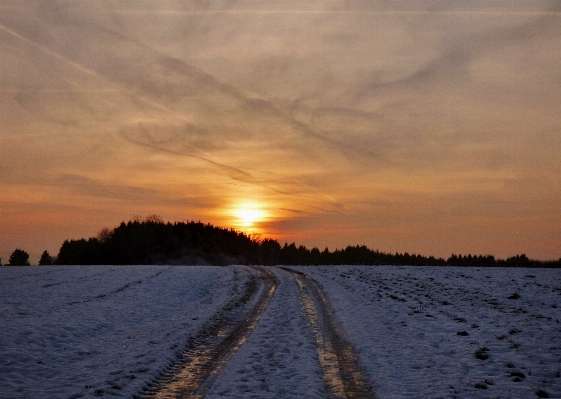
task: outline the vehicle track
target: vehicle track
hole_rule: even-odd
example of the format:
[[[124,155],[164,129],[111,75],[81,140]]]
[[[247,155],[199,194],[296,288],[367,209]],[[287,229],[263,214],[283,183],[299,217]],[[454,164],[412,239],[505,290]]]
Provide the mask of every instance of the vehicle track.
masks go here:
[[[252,267],[255,273],[245,285],[241,293],[233,298],[203,326],[199,333],[189,339],[183,352],[179,354],[176,362],[156,381],[144,391],[140,398],[147,399],[169,399],[204,398],[213,383],[235,353],[247,340],[256,326],[271,300],[278,283],[273,273],[265,269],[257,267]],[[260,280],[263,286],[255,303],[248,312],[243,307],[251,302],[255,295],[259,293]]]
[[[282,267],[282,269],[292,273],[295,278],[299,288],[305,313],[310,323],[316,343],[319,360],[322,370],[327,393],[330,398],[361,399],[377,399],[373,388],[362,371],[358,357],[348,340],[345,332],[339,324],[335,316],[334,311],[323,291],[315,280],[302,272],[288,268]]]

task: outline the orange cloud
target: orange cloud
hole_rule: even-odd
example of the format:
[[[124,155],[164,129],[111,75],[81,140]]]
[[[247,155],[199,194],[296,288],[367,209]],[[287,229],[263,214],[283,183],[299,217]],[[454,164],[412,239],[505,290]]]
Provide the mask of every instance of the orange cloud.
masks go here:
[[[225,226],[258,230],[259,234],[320,247],[361,243],[385,251],[405,251],[446,256],[453,252],[482,252],[506,257],[518,252],[544,259],[559,258],[561,183],[560,94],[557,66],[561,64],[560,6],[525,2],[449,5],[436,9],[427,2],[403,3],[374,2],[362,7],[344,2],[244,2],[205,9],[177,1],[141,5],[131,0],[102,3],[86,0],[50,8],[45,4],[7,4],[0,15],[0,138],[2,194],[0,255],[4,260],[15,247],[27,248],[36,258],[46,248],[55,253],[64,239],[93,235],[136,214],[160,214],[164,220],[200,220]]]

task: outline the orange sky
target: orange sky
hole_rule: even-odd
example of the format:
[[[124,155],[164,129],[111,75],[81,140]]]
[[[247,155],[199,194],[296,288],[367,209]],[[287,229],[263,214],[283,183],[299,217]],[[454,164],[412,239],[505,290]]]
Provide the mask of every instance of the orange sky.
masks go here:
[[[561,255],[561,6],[558,0],[449,2],[445,1],[236,1],[126,0],[38,1],[0,0],[0,256],[4,264],[15,247],[27,250],[35,263],[44,248],[56,255],[64,239],[90,237],[136,215],[159,214],[165,221],[199,220],[323,249],[363,243],[374,249],[448,257],[452,253],[492,254],[504,258],[521,252],[538,259],[558,259]]]

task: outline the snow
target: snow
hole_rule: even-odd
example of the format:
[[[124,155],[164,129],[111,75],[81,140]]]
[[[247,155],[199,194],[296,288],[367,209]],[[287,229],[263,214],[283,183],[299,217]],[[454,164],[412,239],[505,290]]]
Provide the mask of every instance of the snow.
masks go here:
[[[380,398],[526,398],[537,397],[536,392],[543,388],[551,398],[561,398],[561,272],[554,269],[418,267],[299,267],[298,269],[312,276],[322,284],[361,358],[364,367]],[[486,347],[487,360],[476,359],[475,352]],[[509,299],[515,292],[519,294],[519,299]],[[457,335],[461,331],[468,332],[467,336]]]
[[[491,268],[322,266],[297,268],[317,280],[327,295],[359,356],[366,373],[380,398],[533,398],[541,388],[552,398],[561,398],[561,272],[553,269]],[[112,266],[62,267],[0,267],[0,398],[88,398],[100,396],[132,397],[160,375],[190,337],[227,302],[231,292],[246,281],[252,270],[246,267]],[[293,276],[284,270],[271,267],[280,282],[270,305],[246,343],[238,351],[212,386],[206,398],[323,398],[325,391],[313,336],[302,308],[300,294]],[[479,360],[475,355],[478,350],[488,358]]]
[[[312,399],[325,397],[325,391],[313,336],[301,307],[299,292],[291,273],[275,268],[269,268],[277,276],[279,283],[272,301],[256,328],[246,343],[242,346],[215,383],[206,397],[207,399],[230,398],[301,398]]]
[[[229,292],[235,282],[234,271],[245,272],[241,269],[212,267],[113,266],[60,267],[12,267],[0,268],[0,395],[3,399],[14,398],[83,398],[105,395],[130,397],[161,373],[184,343],[189,335],[193,333],[227,301]]]

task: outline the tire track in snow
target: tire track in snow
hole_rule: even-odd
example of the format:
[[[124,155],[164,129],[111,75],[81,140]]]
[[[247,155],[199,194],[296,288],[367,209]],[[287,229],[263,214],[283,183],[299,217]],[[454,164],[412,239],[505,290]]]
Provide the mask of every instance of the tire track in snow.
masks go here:
[[[120,287],[108,292],[100,294],[93,296],[89,296],[80,300],[69,302],[64,305],[66,306],[70,306],[78,304],[85,303],[89,302],[93,300],[100,300],[122,292],[128,289],[137,285],[142,284],[143,280],[151,280],[159,276],[171,267],[167,267],[151,275],[146,276],[134,281],[130,281],[126,283]]]
[[[322,370],[327,392],[330,398],[361,399],[377,399],[375,392],[362,371],[358,357],[346,336],[345,332],[339,324],[332,308],[326,296],[316,281],[302,272],[283,267],[281,268],[293,274],[299,288],[305,313],[310,323],[316,341],[319,359]]]
[[[146,399],[165,399],[204,398],[214,382],[236,352],[248,339],[270,302],[278,283],[273,273],[265,269],[252,267],[256,274],[251,277],[241,293],[233,298],[203,326],[200,332],[188,340],[184,352],[178,355],[177,362],[171,366],[156,382],[146,389],[141,398]],[[263,286],[258,298],[252,308],[242,318],[237,315],[254,297],[259,291],[259,284],[257,280],[261,281]]]

